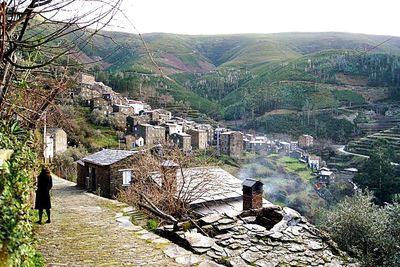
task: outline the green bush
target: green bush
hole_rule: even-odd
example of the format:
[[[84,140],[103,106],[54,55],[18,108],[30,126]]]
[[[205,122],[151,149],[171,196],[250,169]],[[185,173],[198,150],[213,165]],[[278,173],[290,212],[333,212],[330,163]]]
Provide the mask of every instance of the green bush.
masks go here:
[[[62,153],[57,155],[53,158],[52,167],[53,172],[62,177],[66,179],[71,181],[76,182],[76,176],[77,172],[76,167],[76,161],[83,158],[89,154],[85,147],[81,146],[75,147],[69,147],[66,151]]]
[[[33,135],[29,132],[25,132],[16,124],[10,125],[2,120],[0,123],[0,149],[7,149],[13,151],[11,156],[8,160],[0,162],[0,258],[0,262],[6,266],[40,266],[43,262],[35,250],[35,245],[33,235],[32,224],[30,214],[32,207],[30,199],[33,189],[33,176],[37,163],[36,155],[29,145],[33,140]]]
[[[149,219],[147,222],[147,229],[150,231],[155,232],[156,228],[157,229],[159,222],[157,220],[153,219]]]
[[[336,206],[330,210],[324,211],[320,219],[319,226],[330,234],[333,240],[337,242],[340,247],[359,259],[364,266],[399,266],[400,262],[400,253],[398,249],[400,245],[400,204],[389,205],[382,207],[378,206],[372,203],[373,195],[368,192],[365,194],[357,194],[353,197],[347,197]]]

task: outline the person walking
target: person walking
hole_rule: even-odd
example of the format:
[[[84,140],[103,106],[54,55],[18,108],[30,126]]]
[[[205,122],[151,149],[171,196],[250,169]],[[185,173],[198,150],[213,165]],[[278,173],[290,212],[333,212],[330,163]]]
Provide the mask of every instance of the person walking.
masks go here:
[[[51,173],[49,169],[46,167],[44,167],[39,175],[37,179],[37,185],[36,196],[35,207],[39,212],[39,220],[36,222],[41,225],[42,221],[43,211],[45,208],[47,216],[47,220],[46,223],[51,223],[50,214],[51,203],[50,196],[50,190],[53,186]]]

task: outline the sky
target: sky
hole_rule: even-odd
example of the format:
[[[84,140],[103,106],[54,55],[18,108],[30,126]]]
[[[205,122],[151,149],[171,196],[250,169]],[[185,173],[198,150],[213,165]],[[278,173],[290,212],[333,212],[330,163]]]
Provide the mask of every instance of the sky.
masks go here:
[[[252,33],[301,32],[310,32],[333,31],[400,36],[400,21],[398,13],[400,9],[400,0],[394,0],[271,0],[124,0],[121,8],[140,33],[159,32],[164,32],[182,34],[219,34]],[[112,23],[113,27],[108,29],[132,32],[136,31],[121,14]]]

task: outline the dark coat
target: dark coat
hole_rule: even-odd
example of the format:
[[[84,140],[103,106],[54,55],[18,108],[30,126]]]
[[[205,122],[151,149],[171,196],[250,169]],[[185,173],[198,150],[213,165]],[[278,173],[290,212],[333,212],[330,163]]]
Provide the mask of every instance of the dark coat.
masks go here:
[[[50,209],[51,207],[50,194],[49,192],[53,185],[51,176],[50,174],[46,174],[46,172],[42,171],[38,177],[37,182],[36,198],[35,205],[35,209]]]

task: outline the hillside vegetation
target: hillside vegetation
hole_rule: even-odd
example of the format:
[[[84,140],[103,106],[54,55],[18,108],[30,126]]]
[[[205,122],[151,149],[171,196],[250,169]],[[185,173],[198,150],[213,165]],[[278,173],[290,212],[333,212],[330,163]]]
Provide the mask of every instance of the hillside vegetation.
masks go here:
[[[190,104],[192,108],[206,114],[215,119],[224,118],[228,120],[251,120],[254,127],[259,127],[256,118],[278,109],[286,109],[298,112],[316,112],[327,109],[333,110],[342,107],[367,104],[373,101],[384,101],[388,97],[398,97],[400,84],[400,37],[388,40],[388,36],[378,36],[342,33],[301,33],[194,36],[159,33],[145,34],[144,39],[155,62],[172,80],[164,78],[150,58],[139,37],[133,34],[110,32],[104,32],[103,36],[96,37],[94,44],[84,47],[81,51],[93,58],[102,58],[107,68],[96,67],[93,71],[98,79],[112,86],[115,90],[134,97],[146,95],[158,96],[167,95],[172,97],[174,101]]]

